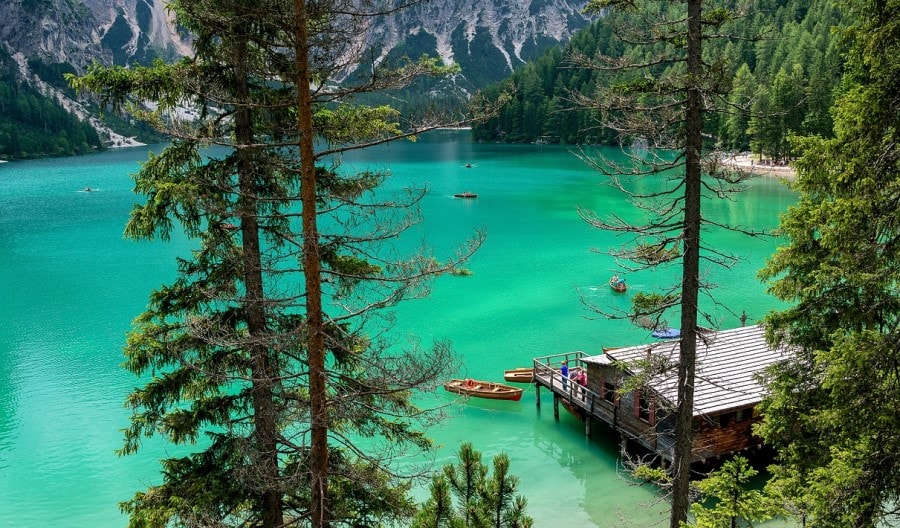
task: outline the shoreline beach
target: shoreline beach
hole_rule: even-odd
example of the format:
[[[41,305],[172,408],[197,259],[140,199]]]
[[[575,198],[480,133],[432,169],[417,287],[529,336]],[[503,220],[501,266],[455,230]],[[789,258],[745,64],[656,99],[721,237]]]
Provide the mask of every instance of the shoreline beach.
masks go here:
[[[750,155],[740,154],[730,156],[724,153],[721,158],[722,163],[729,166],[748,170],[752,174],[756,175],[781,178],[788,181],[794,181],[796,178],[796,174],[793,168],[789,165],[780,165],[768,164],[766,159],[761,163]]]

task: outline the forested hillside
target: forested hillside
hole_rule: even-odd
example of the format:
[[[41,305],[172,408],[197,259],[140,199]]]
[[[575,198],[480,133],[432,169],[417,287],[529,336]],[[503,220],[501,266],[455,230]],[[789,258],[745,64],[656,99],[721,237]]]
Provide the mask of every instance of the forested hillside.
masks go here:
[[[15,65],[6,53],[0,48],[0,159],[20,159],[45,156],[62,156],[87,153],[104,148],[102,141],[93,127],[74,116],[57,104],[17,78],[14,72]]]
[[[735,38],[710,44],[704,51],[711,57],[727,57],[732,76],[727,99],[707,102],[727,110],[709,119],[706,135],[721,148],[741,151],[752,150],[778,160],[793,156],[786,138],[792,134],[829,136],[833,132],[829,112],[842,71],[839,43],[830,29],[841,22],[841,13],[833,0],[763,0],[753,3],[753,12],[730,23],[727,32]],[[497,117],[475,127],[475,139],[482,141],[578,143],[611,143],[618,140],[612,131],[599,128],[596,116],[587,110],[575,108],[572,93],[591,94],[598,83],[634,82],[622,74],[575,67],[569,59],[576,51],[591,57],[599,50],[608,55],[650,59],[657,50],[629,48],[616,39],[612,28],[621,22],[621,15],[611,12],[574,36],[566,47],[553,50],[517,70],[508,81],[486,88],[486,95],[493,98],[512,83],[515,88],[514,96]],[[660,9],[671,11],[673,6],[661,2]]]

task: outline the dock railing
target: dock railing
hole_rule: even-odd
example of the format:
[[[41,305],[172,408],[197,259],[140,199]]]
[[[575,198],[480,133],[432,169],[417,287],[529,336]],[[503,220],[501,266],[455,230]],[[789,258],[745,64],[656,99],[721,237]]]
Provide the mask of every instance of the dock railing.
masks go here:
[[[563,377],[561,373],[561,368],[564,362],[568,365],[571,374],[571,369],[578,368],[584,368],[584,366],[578,364],[580,359],[588,356],[584,352],[578,351],[570,352],[537,358],[533,360],[534,373],[535,379],[539,378],[544,382],[543,384],[555,392],[561,392],[555,389],[560,389],[564,392],[571,390],[572,380]]]
[[[589,355],[579,351],[575,351],[537,358],[533,359],[534,377],[534,384],[548,388],[555,395],[554,404],[554,411],[556,412],[557,397],[562,400],[565,406],[582,420],[589,417],[615,427],[615,409],[613,403],[604,399],[601,395],[585,386],[581,385],[572,379],[564,379],[560,370],[564,360],[567,364],[570,375],[574,370],[587,368],[580,360]],[[537,405],[540,406],[540,399],[538,395]]]

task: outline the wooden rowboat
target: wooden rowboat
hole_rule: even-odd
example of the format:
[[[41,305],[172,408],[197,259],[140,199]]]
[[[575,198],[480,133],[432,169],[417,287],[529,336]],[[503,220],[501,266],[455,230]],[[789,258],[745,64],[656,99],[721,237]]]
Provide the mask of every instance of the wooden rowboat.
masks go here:
[[[477,194],[469,191],[453,194],[457,198],[477,198]]]
[[[622,293],[626,291],[627,287],[624,279],[620,278],[616,275],[609,280],[609,284],[612,289],[618,293]]]
[[[580,421],[584,422],[586,414],[586,412],[575,404],[561,397],[560,402],[565,409],[576,418]]]
[[[445,389],[450,392],[469,396],[489,399],[519,401],[521,398],[523,390],[519,388],[512,387],[498,383],[469,379],[452,379],[443,385]]]
[[[533,368],[517,368],[504,371],[504,380],[508,382],[521,383],[529,383],[533,381]]]

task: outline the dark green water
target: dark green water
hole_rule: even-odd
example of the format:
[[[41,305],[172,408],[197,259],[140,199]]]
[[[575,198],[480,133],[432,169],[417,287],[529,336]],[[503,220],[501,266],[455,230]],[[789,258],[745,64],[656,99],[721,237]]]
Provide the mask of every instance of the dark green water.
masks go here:
[[[158,461],[168,447],[152,440],[136,456],[116,457],[127,415],[121,403],[137,381],[120,367],[122,345],[131,320],[145,308],[148,292],[174,277],[174,258],[190,247],[183,238],[167,243],[140,243],[122,240],[123,228],[134,197],[131,176],[148,149],[137,148],[78,158],[0,164],[0,526],[116,527],[125,525],[116,505],[158,478]],[[391,168],[390,189],[426,184],[430,189],[422,204],[425,222],[414,235],[427,237],[440,256],[483,227],[488,240],[468,266],[472,276],[438,278],[428,299],[408,302],[397,309],[397,332],[423,340],[448,338],[465,363],[464,376],[500,380],[504,369],[527,365],[533,357],[576,350],[599,354],[601,348],[649,341],[647,334],[622,322],[599,319],[583,307],[582,296],[608,308],[627,308],[630,291],[652,291],[672,284],[679,275],[678,269],[628,274],[629,295],[614,295],[605,284],[616,264],[605,252],[625,240],[591,228],[578,217],[577,207],[630,214],[626,199],[562,147],[472,145],[466,132],[448,132],[344,158],[345,166]],[[557,423],[549,405],[536,410],[533,390],[528,390],[520,403],[474,401],[451,406],[451,418],[429,432],[441,447],[436,463],[452,460],[460,442],[470,441],[487,456],[503,451],[509,454],[537,526],[622,526],[625,519],[644,527],[667,516],[651,490],[626,484],[616,472],[617,446],[600,427],[586,440],[580,423],[564,413]],[[775,240],[755,240],[733,233],[706,232],[708,244],[740,254],[745,259],[732,269],[704,268],[709,281],[718,284],[716,300],[737,313],[745,309],[751,323],[777,305],[756,279],[756,271],[775,247]],[[735,202],[710,203],[706,212],[721,220],[756,228],[774,228],[778,213],[794,201],[794,195],[773,179],[757,179]],[[723,328],[738,326],[737,318],[709,302],[703,307],[721,319]],[[466,189],[480,194],[476,200],[456,200],[452,194]],[[452,397],[440,392],[433,397],[450,404]],[[88,185],[97,192],[78,192]]]

